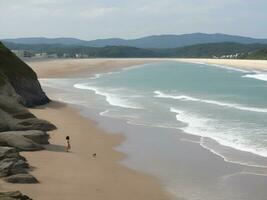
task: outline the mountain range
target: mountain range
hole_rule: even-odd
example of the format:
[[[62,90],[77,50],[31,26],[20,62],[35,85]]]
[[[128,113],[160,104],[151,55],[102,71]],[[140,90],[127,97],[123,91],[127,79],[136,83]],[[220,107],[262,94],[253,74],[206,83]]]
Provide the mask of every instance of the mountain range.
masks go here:
[[[267,39],[262,39],[240,36],[234,35],[230,35],[218,33],[213,34],[199,33],[191,33],[193,34],[171,35],[159,35],[149,36],[141,38],[135,39],[124,39],[118,38],[100,39],[88,41],[74,38],[50,38],[40,37],[26,38],[6,39],[2,39],[3,42],[10,42],[20,44],[27,44],[31,45],[38,44],[56,44],[76,46],[104,47],[107,46],[124,46],[140,48],[153,49],[157,49],[166,48],[164,49],[182,47],[199,44],[208,43],[214,43],[231,42],[243,44],[251,44],[256,43],[263,44],[267,44]]]

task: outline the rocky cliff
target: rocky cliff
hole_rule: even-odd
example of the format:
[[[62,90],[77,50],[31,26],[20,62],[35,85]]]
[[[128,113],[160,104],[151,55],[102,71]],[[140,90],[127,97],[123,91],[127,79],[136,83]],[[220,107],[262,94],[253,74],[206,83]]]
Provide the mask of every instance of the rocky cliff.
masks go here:
[[[54,125],[47,121],[38,118],[28,111],[27,107],[31,107],[48,103],[50,100],[43,91],[38,81],[36,73],[31,68],[18,58],[0,42],[0,176],[7,182],[20,184],[23,183],[38,183],[38,180],[29,173],[30,166],[25,158],[20,155],[19,151],[32,151],[43,150],[48,143],[49,135],[46,133],[56,128]],[[0,198],[13,199],[30,199],[17,192],[9,192],[7,193],[1,193]]]
[[[8,49],[0,42],[0,87],[5,85],[10,84],[19,96],[19,102],[28,107],[31,107],[37,105],[42,105],[48,103],[49,99],[43,91],[37,79],[36,73],[26,64],[17,57]]]

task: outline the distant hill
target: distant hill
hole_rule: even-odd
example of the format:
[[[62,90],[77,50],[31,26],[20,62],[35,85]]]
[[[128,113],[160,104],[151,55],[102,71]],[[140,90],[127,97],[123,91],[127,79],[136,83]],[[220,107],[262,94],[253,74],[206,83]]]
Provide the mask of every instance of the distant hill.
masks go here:
[[[39,53],[56,54],[60,57],[64,57],[64,55],[68,55],[68,57],[76,57],[77,54],[82,55],[86,57],[93,58],[146,58],[150,57],[161,58],[166,58],[170,57],[175,58],[205,58],[220,57],[230,55],[234,55],[239,58],[246,58],[249,56],[256,59],[267,59],[262,55],[265,55],[267,47],[267,44],[246,44],[234,43],[230,42],[218,43],[198,44],[184,47],[165,49],[146,49],[133,47],[123,46],[90,47],[84,46],[75,46],[56,44],[38,44],[30,45],[10,43],[5,42],[5,45],[13,50],[25,50],[29,51],[33,53]]]
[[[85,41],[73,38],[52,38],[38,37],[35,37],[31,38],[24,38],[8,39],[4,39],[0,41],[6,42],[10,42],[20,44],[26,44],[30,45],[39,44],[55,44],[72,45],[84,45]]]
[[[256,59],[267,60],[267,48],[263,48],[265,49],[261,49],[251,53],[245,56],[244,58],[249,59]]]
[[[183,47],[171,49],[161,49],[153,50],[160,53],[161,57],[169,57],[190,58],[204,58],[221,57],[225,55],[234,55],[238,54],[239,59],[240,58],[244,58],[248,55],[263,49],[267,49],[267,44],[244,44],[228,42],[225,42],[221,43],[215,43],[199,44]]]
[[[87,46],[95,47],[116,46],[127,46],[131,47],[152,49],[153,48],[175,48],[199,44],[208,43],[212,43],[231,42],[243,44],[249,44],[256,43],[267,44],[267,39],[259,39],[247,37],[231,35],[216,33],[217,34],[193,33],[192,34],[172,35],[158,35],[145,37],[137,39],[129,39],[129,40],[117,38],[103,39],[94,40],[90,41],[81,40],[73,38],[28,38],[8,39],[4,39],[1,41],[23,44],[60,44],[64,45]]]

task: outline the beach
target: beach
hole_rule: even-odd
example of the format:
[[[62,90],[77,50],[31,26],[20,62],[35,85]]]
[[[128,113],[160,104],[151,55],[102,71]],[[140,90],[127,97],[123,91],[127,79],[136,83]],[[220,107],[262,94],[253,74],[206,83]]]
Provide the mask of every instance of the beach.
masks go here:
[[[47,105],[30,110],[38,117],[48,120],[59,128],[51,133],[50,143],[44,151],[22,153],[33,167],[32,173],[41,183],[34,185],[15,185],[2,183],[3,190],[19,190],[35,199],[83,199],[87,198],[98,199],[162,199],[219,200],[223,199],[234,200],[248,200],[253,199],[262,200],[267,195],[264,187],[267,183],[267,159],[255,154],[225,146],[205,135],[208,129],[205,125],[206,119],[201,116],[188,115],[185,111],[177,109],[195,108],[197,104],[201,114],[212,108],[210,114],[220,114],[226,110],[230,117],[239,114],[255,117],[266,113],[261,108],[228,103],[207,99],[212,92],[219,93],[219,89],[208,91],[206,98],[166,93],[171,91],[160,88],[161,84],[158,79],[170,81],[170,87],[177,81],[183,81],[176,86],[180,89],[185,86],[199,87],[198,79],[203,74],[204,90],[197,90],[204,94],[207,85],[205,81],[217,81],[219,87],[224,78],[230,76],[235,80],[237,76],[242,90],[243,81],[252,81],[248,84],[264,84],[255,80],[243,78],[242,70],[263,71],[267,70],[267,61],[241,60],[199,59],[61,59],[57,60],[31,61],[27,62],[37,73],[49,98],[56,100]],[[70,135],[72,148],[70,153],[65,152],[65,138]],[[140,121],[135,121],[143,109],[147,111]],[[109,72],[107,77],[102,75],[94,80],[94,75]],[[197,68],[199,63],[208,65],[207,69],[203,67]],[[132,86],[138,86],[132,90],[125,90],[121,86],[128,88]],[[151,85],[146,85],[153,78],[152,73],[156,78]],[[129,100],[138,100],[145,94],[143,101],[132,102]],[[172,77],[180,67],[179,77]],[[227,132],[227,125],[219,133]],[[161,76],[168,70],[169,77]],[[147,86],[149,91],[143,91],[143,85]],[[89,82],[97,87],[87,87]],[[128,68],[133,70],[123,70],[121,74],[116,72]],[[205,77],[206,73],[211,72],[212,76]],[[194,81],[190,80],[187,75],[192,75]],[[240,95],[247,96],[246,90]],[[226,68],[237,68],[237,71]],[[191,88],[189,87],[184,91],[188,92]],[[193,129],[197,134],[190,133]],[[183,127],[187,122],[189,127]],[[65,103],[57,101],[63,99]],[[92,156],[96,152],[96,159]],[[154,84],[158,87],[153,90]],[[136,94],[137,89],[142,90]],[[127,95],[121,93],[127,91]],[[147,66],[140,68],[136,66]]]
[[[267,60],[257,60],[231,59],[204,59],[197,58],[193,59],[177,59],[177,61],[187,62],[196,63],[211,64],[216,65],[227,66],[242,69],[253,70],[266,71],[267,69]]]
[[[38,152],[23,152],[22,154],[28,161],[33,168],[32,173],[41,182],[38,184],[13,184],[1,183],[2,189],[6,191],[15,190],[19,190],[28,195],[34,199],[42,200],[49,199],[53,200],[94,199],[104,200],[108,199],[121,200],[128,199],[137,200],[157,199],[161,200],[170,198],[163,189],[159,181],[154,177],[129,169],[117,162],[126,156],[113,148],[124,141],[124,137],[120,135],[111,135],[107,134],[97,126],[97,123],[87,118],[81,116],[78,109],[73,108],[66,104],[54,101],[47,105],[32,109],[31,110],[37,117],[48,120],[57,126],[58,129],[50,133],[50,145],[47,145],[45,150]],[[88,61],[78,60],[69,60],[63,61],[59,60],[29,63],[30,66],[37,71],[38,76],[43,78],[60,77],[82,74],[85,71],[92,74],[102,72],[107,70],[109,71],[147,62],[141,60],[125,61],[101,60]],[[67,153],[65,148],[66,144],[65,139],[66,135],[71,137],[71,152]],[[47,91],[48,96],[52,99],[51,93]],[[92,157],[95,152],[97,157]]]
[[[102,59],[59,59],[37,60],[28,60],[27,62],[36,72],[39,78],[58,78],[67,77],[82,76],[85,72],[88,76],[88,73],[93,75],[94,74],[100,73],[117,70],[140,64],[161,62],[168,61],[173,61],[194,63],[198,63],[228,66],[241,69],[257,70],[266,71],[267,69],[267,60],[249,60],[227,59],[218,59],[184,58],[186,59],[180,58],[177,59],[173,58],[164,58],[160,59],[156,58],[142,58],[122,59],[116,58],[112,59],[108,58],[104,58]]]
[[[125,68],[136,65],[161,61],[158,59],[144,59],[140,58],[132,59],[108,59],[104,58],[102,59],[59,59],[37,60],[30,60],[27,62],[35,71],[38,75],[39,78],[52,78],[73,77],[77,76],[81,77],[85,73],[86,75],[90,74],[94,75],[95,74],[119,70],[122,68]]]

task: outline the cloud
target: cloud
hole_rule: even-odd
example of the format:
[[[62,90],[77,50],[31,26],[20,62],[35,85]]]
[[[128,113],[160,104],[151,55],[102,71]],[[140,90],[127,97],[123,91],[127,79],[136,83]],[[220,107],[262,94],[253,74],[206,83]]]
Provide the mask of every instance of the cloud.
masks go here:
[[[43,36],[54,37],[69,36],[89,39],[115,37],[133,38],[153,34],[157,34],[172,33],[176,34],[194,32],[220,32],[243,35],[262,37],[267,37],[267,28],[265,25],[267,1],[263,0],[255,0],[251,1],[243,0],[172,0],[137,0],[133,1],[117,0],[37,0],[29,0],[25,1],[17,0],[9,0],[7,1],[0,1],[0,25],[2,30],[6,30],[0,32],[0,38],[18,37],[27,36]]]

